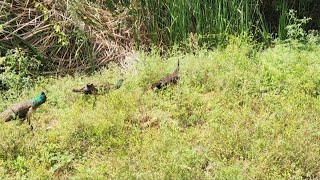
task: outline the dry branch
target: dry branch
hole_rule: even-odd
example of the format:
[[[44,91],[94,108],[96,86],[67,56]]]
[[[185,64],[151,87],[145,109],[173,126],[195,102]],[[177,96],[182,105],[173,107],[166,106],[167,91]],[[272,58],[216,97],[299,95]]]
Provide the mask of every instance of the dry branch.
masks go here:
[[[79,70],[89,69],[93,67],[98,68],[106,65],[111,61],[119,62],[132,52],[133,43],[133,31],[131,27],[127,25],[129,17],[126,11],[114,14],[107,10],[96,7],[82,1],[77,0],[65,1],[60,0],[54,1],[40,1],[41,6],[35,7],[37,0],[22,1],[12,0],[13,1],[0,2],[1,11],[4,12],[0,17],[0,23],[4,28],[0,31],[0,35],[1,51],[13,49],[19,47],[30,53],[30,55],[41,55],[42,62],[49,71],[42,74],[51,74],[53,70],[59,73],[72,73]],[[67,4],[70,9],[66,10]],[[76,33],[82,33],[80,36]],[[69,14],[70,10],[73,14]]]

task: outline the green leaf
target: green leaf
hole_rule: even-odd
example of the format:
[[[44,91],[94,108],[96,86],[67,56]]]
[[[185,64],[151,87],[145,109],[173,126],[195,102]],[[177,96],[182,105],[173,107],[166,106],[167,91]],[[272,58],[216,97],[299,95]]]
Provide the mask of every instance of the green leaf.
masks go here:
[[[6,57],[0,57],[0,65],[4,64]]]
[[[44,14],[44,21],[47,21],[49,18],[48,14]]]
[[[35,2],[35,8],[38,8],[41,4],[39,2]]]

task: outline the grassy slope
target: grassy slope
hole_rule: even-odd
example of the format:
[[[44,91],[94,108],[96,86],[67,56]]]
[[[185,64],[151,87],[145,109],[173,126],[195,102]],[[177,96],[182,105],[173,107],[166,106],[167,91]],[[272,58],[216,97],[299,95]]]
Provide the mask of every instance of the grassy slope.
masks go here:
[[[27,177],[32,179],[54,177],[66,178],[71,176],[77,179],[93,178],[98,179],[110,178],[117,179],[210,179],[214,178],[239,179],[267,178],[272,179],[306,177],[320,178],[320,102],[318,94],[320,93],[320,48],[316,47],[311,51],[291,49],[282,45],[254,54],[252,48],[245,44],[233,43],[223,50],[207,51],[199,51],[196,55],[188,54],[181,59],[181,81],[177,86],[169,88],[165,91],[156,93],[148,90],[149,85],[162,76],[174,70],[176,61],[181,55],[177,54],[168,59],[170,63],[162,60],[156,55],[142,56],[137,68],[124,74],[125,82],[121,89],[109,93],[96,99],[72,93],[71,88],[86,82],[114,81],[120,77],[121,72],[117,69],[102,72],[90,77],[66,77],[56,80],[52,79],[45,83],[39,85],[29,92],[25,91],[20,99],[36,95],[44,88],[49,89],[48,102],[32,117],[35,130],[33,137],[28,131],[26,124],[19,125],[16,121],[0,125],[0,179],[11,177]],[[9,102],[0,103],[1,109],[17,99],[9,98]]]

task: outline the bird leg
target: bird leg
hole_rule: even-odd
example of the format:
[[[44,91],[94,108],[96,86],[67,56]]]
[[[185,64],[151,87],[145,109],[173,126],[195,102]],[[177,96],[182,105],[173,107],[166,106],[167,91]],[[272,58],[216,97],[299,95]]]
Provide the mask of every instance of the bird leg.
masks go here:
[[[92,105],[92,109],[94,109],[96,105],[96,102],[97,98],[98,97],[94,96],[93,104]]]
[[[33,131],[33,127],[31,123],[30,117],[27,117],[27,122],[30,127],[30,130]]]
[[[31,131],[33,131],[33,127],[31,123],[31,116],[35,109],[34,109],[31,107],[27,113],[26,117],[28,125],[30,126]]]

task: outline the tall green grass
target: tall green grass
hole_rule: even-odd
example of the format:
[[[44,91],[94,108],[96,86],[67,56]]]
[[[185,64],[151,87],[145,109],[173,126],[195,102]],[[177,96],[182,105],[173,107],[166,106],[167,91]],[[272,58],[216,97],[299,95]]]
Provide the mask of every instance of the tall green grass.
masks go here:
[[[150,39],[153,44],[161,46],[169,46],[183,42],[192,34],[197,34],[197,40],[201,44],[205,44],[216,45],[223,42],[229,34],[248,35],[255,29],[255,21],[259,20],[257,14],[259,10],[259,2],[254,0],[237,0],[233,1],[221,0],[205,0],[201,1],[183,0],[166,0],[162,1],[144,0],[135,1],[123,0],[117,1],[106,1],[102,4],[111,10],[114,10],[122,6],[130,7],[133,13],[133,18],[138,22],[137,33],[141,33],[141,26],[144,29],[146,34]]]
[[[279,23],[278,30],[278,37],[282,40],[286,39],[287,37],[287,33],[286,28],[288,24],[288,11],[289,13],[288,6],[288,2],[286,0],[282,0],[280,6],[279,5],[280,9]]]
[[[199,35],[199,39],[200,43],[216,44],[226,38],[226,35],[231,34],[249,34],[254,28],[253,23],[256,19],[256,12],[259,7],[258,1],[250,0],[236,0],[234,1],[218,0],[194,1],[190,0],[156,1],[140,0],[140,8],[139,15],[149,30],[152,41],[156,44],[175,44],[187,39],[191,33]]]
[[[296,1],[278,0],[274,1],[236,0],[232,1],[224,0],[204,0],[200,1],[184,0],[162,0],[141,0],[137,1],[123,0],[117,1],[105,1],[104,6],[112,10],[117,9],[118,6],[125,6],[133,10],[133,18],[138,21],[136,29],[136,37],[143,34],[148,37],[151,43],[159,47],[170,46],[184,42],[191,37],[196,37],[195,41],[201,45],[205,44],[207,45],[214,46],[225,43],[229,34],[238,35],[253,36],[261,42],[270,42],[271,38],[278,38],[282,40],[287,39],[287,26],[289,22],[288,12],[291,8],[297,11],[297,18],[301,18],[305,16],[315,16],[313,11],[309,4],[303,1]],[[307,25],[304,27],[311,28],[311,26]]]

